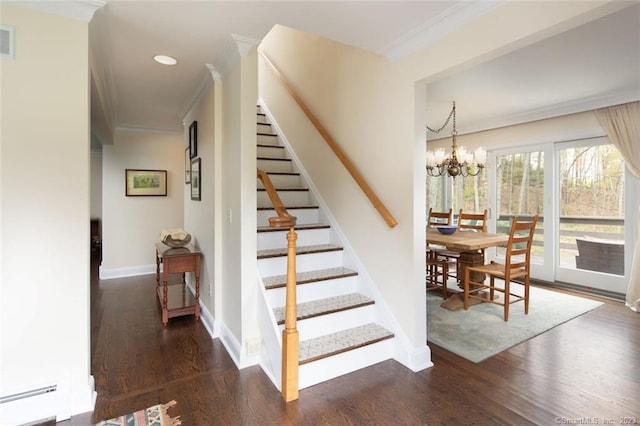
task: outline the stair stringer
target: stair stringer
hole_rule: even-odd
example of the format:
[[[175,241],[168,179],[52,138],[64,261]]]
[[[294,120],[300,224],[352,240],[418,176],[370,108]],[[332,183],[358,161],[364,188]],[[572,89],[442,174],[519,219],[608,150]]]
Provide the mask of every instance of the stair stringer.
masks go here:
[[[296,170],[300,173],[302,179],[306,184],[313,199],[319,205],[321,213],[331,227],[332,232],[339,240],[344,249],[345,266],[358,271],[359,277],[359,290],[365,295],[375,300],[376,310],[375,320],[379,324],[394,333],[396,337],[389,342],[392,347],[390,351],[391,357],[413,371],[419,371],[432,366],[430,350],[425,340],[423,347],[414,347],[399,323],[361,261],[333,215],[321,196],[303,165],[290,144],[275,118],[262,99],[259,99],[260,108],[264,112],[290,157]],[[268,309],[265,295],[264,302]],[[270,321],[270,325],[276,324]]]
[[[281,391],[282,363],[282,337],[281,332],[277,324],[273,311],[269,306],[267,293],[261,274],[257,273],[257,283],[260,296],[258,298],[258,320],[260,328],[262,340],[262,346],[260,352],[260,359],[259,364],[262,369],[279,391]]]

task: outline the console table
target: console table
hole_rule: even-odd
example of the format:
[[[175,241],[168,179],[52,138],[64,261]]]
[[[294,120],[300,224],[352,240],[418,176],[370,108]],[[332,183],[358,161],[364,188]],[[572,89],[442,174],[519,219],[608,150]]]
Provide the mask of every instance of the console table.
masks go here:
[[[173,248],[159,242],[155,244],[156,250],[156,290],[162,309],[162,320],[163,326],[167,325],[169,318],[186,315],[195,315],[196,320],[200,317],[199,294],[199,284],[201,265],[201,253],[191,246],[179,248]],[[185,272],[193,272],[195,277],[195,297],[186,286]],[[168,284],[169,274],[182,274],[181,283],[173,284]],[[160,278],[160,264],[163,264],[162,284]]]

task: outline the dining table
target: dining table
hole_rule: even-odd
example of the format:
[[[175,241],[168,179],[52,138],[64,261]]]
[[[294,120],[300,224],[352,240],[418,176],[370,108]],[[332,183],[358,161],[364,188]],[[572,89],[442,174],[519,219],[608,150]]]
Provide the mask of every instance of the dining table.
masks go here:
[[[485,263],[484,249],[495,246],[506,245],[509,239],[509,234],[500,234],[480,232],[470,230],[466,231],[457,230],[450,234],[443,234],[435,227],[427,226],[427,244],[434,244],[444,246],[449,250],[458,252],[459,256],[457,260],[457,273],[459,286],[462,286],[464,274],[466,267],[482,265]],[[477,277],[472,275],[473,281],[483,281],[483,276]]]

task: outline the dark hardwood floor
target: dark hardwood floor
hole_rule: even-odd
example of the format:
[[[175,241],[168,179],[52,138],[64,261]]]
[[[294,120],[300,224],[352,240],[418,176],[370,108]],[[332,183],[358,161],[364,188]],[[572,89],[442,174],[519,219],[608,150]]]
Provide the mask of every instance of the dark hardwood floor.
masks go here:
[[[95,378],[98,397],[94,412],[76,416],[61,425],[84,425],[176,399],[177,405],[169,410],[169,415],[181,417],[183,425],[415,425],[419,424],[438,425],[512,425],[597,424],[603,424],[609,418],[613,424],[640,422],[640,316],[618,302],[608,301],[601,307],[484,361],[476,364],[431,344],[434,367],[414,373],[395,361],[387,361],[303,390],[298,401],[287,404],[258,365],[238,371],[218,339],[212,340],[203,326],[191,317],[171,320],[168,327],[162,328],[158,303],[154,293],[155,277],[147,276],[100,282],[92,268],[92,373]]]

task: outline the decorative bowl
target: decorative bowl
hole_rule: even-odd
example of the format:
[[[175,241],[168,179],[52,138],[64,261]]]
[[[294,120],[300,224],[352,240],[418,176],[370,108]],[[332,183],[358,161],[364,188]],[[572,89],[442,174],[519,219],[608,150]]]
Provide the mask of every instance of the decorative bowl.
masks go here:
[[[186,246],[191,240],[191,235],[189,234],[188,233],[184,239],[174,239],[169,235],[166,236],[162,242],[168,246],[174,248],[181,248]]]
[[[456,232],[457,228],[457,226],[455,225],[439,225],[441,226],[436,226],[437,230],[442,234],[452,234]]]

